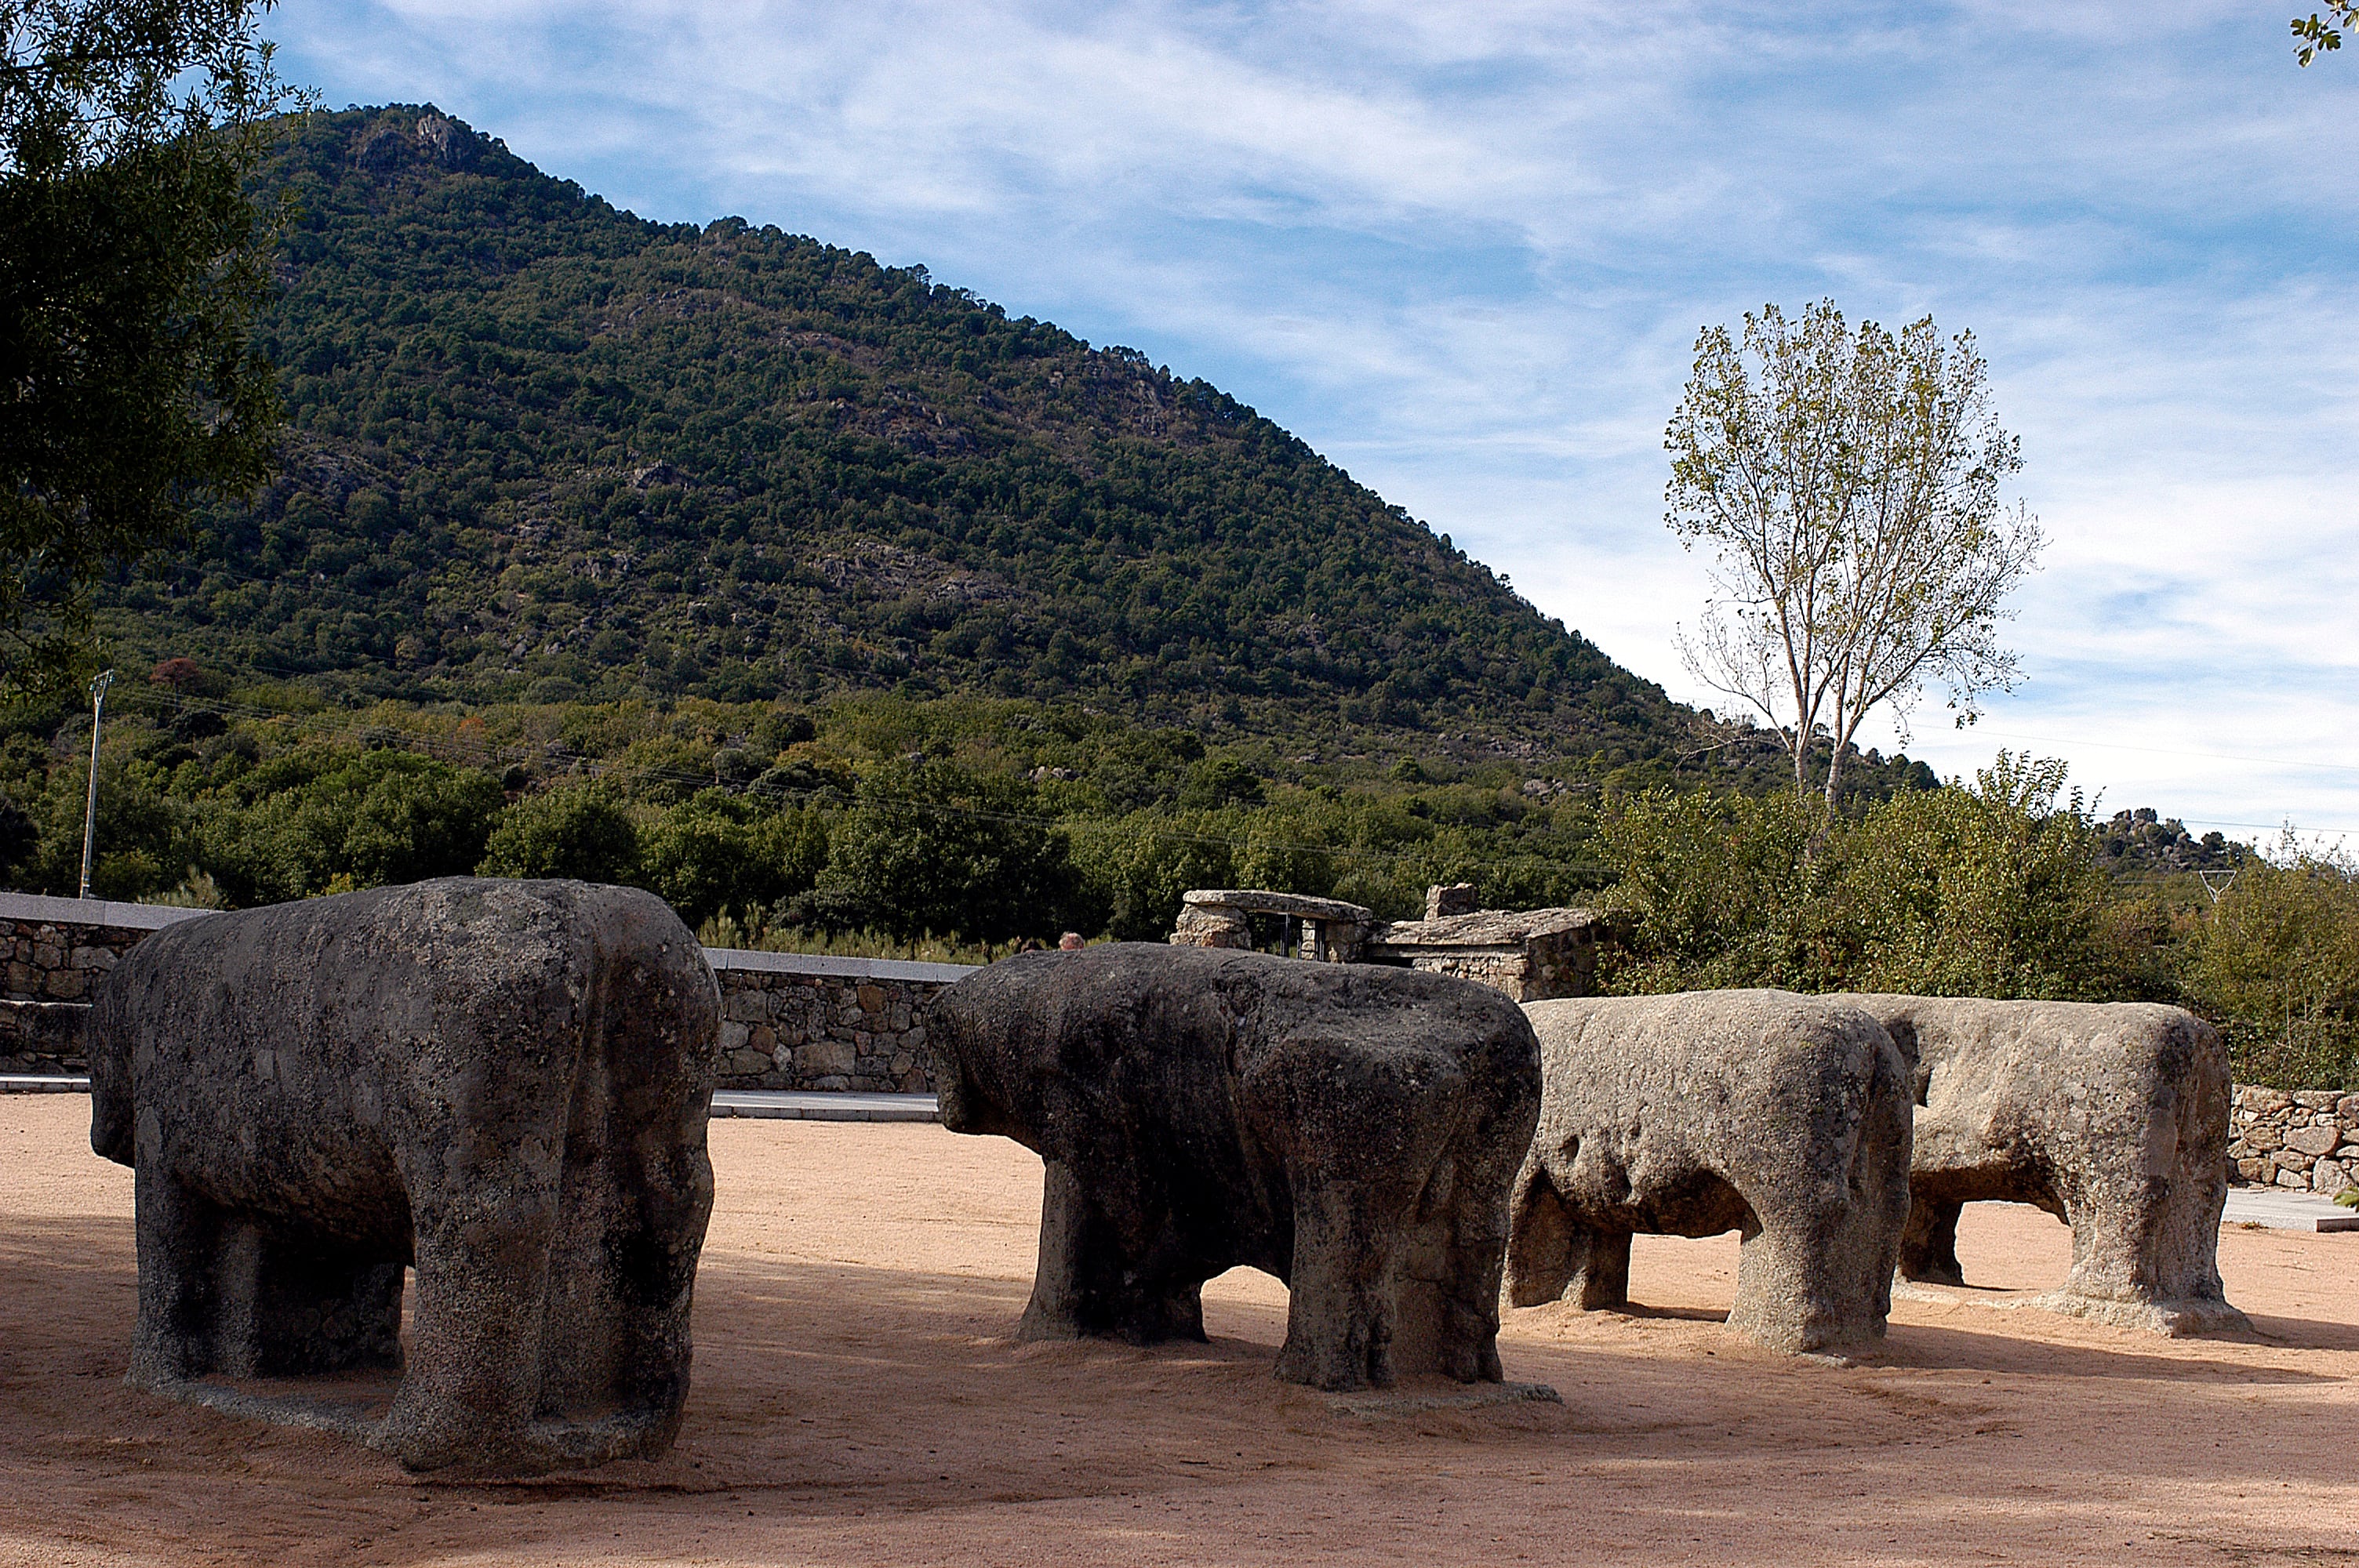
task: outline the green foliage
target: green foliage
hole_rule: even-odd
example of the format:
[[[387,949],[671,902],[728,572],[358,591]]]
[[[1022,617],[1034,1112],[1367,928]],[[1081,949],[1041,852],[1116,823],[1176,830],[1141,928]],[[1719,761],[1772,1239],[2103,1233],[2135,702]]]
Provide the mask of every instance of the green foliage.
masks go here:
[[[21,698],[62,688],[88,660],[92,597],[103,576],[178,535],[196,492],[240,497],[264,476],[278,411],[273,369],[252,343],[252,326],[269,287],[269,244],[283,208],[247,189],[269,139],[264,119],[287,101],[245,0],[0,0],[0,387],[7,388],[7,417],[0,422],[0,697]]]
[[[977,773],[950,763],[896,763],[862,781],[854,805],[836,830],[815,905],[824,924],[874,927],[905,939],[925,932],[957,932],[972,939],[1052,938],[1068,927],[1101,928],[1105,916],[1082,911],[1065,833],[1042,820],[1027,790],[1012,781]]]
[[[1812,840],[1825,829],[1824,812],[1815,800],[1786,792],[1756,798],[1660,791],[1633,798],[1609,816],[1598,833],[1598,852],[1619,877],[1610,901],[1632,918],[1632,938],[1600,979],[1616,991],[1645,992],[1756,985],[1821,990],[1840,966],[1828,962],[1835,881],[1830,858],[1812,852]]]
[[[231,907],[462,871],[620,881],[652,888],[722,940],[801,950],[975,959],[1061,932],[1157,941],[1169,931],[1189,887],[1238,885],[1347,898],[1392,919],[1415,916],[1431,882],[1474,881],[1491,908],[1612,903],[1627,920],[1602,977],[1616,991],[1745,985],[2183,1001],[2223,1029],[2242,1082],[2359,1089],[2359,881],[2348,861],[2285,841],[2271,858],[2248,857],[2215,907],[2199,882],[2111,878],[2104,834],[2054,766],[2005,754],[1971,784],[1907,792],[1831,816],[1814,797],[1653,790],[1593,807],[1577,794],[1532,790],[1522,768],[1434,750],[1409,778],[1386,755],[1310,768],[1253,745],[1208,748],[1200,736],[1038,703],[873,696],[800,707],[701,701],[432,710],[395,703],[299,714],[199,695],[200,678],[125,688],[102,752],[96,891],[108,897]],[[0,721],[0,882],[71,894],[79,877],[88,719],[62,708]],[[686,774],[650,760],[700,759]]]
[[[663,815],[645,838],[644,883],[665,898],[692,925],[727,910],[745,912],[767,906],[810,890],[829,859],[831,836],[817,808],[765,809],[758,802],[715,788],[705,790]],[[970,929],[944,922],[940,929]]]
[[[1657,794],[1630,802],[1601,828],[1600,850],[1621,876],[1612,899],[1634,917],[1631,938],[1608,972],[1614,989],[1633,992],[1760,984],[1809,991],[1853,989],[2001,997],[2111,998],[2139,990],[2138,954],[2093,854],[2093,828],[2079,795],[2059,807],[2063,766],[2002,754],[1972,790],[1955,785],[1897,795],[1851,817],[1830,816],[1815,800]]]
[[[348,888],[468,873],[484,859],[494,818],[505,803],[497,782],[486,773],[392,749],[358,753],[330,746],[309,746],[271,761],[243,781],[234,795],[251,803],[244,811],[215,810],[204,824],[205,861],[226,894],[241,905],[284,901]]]
[[[266,673],[346,698],[511,702],[819,699],[848,692],[956,693],[1083,704],[1154,728],[1294,735],[1284,755],[1445,722],[1545,742],[1584,774],[1646,773],[1625,784],[1769,776],[1758,750],[1699,751],[1692,715],[1521,600],[1495,576],[1227,395],[864,255],[729,219],[702,228],[645,222],[532,168],[429,108],[313,115],[289,127],[264,183],[300,203],[277,258],[285,285],[260,324],[292,421],[284,477],[255,503],[210,506],[191,549],[111,592],[105,629],[133,656]],[[712,748],[660,765],[717,784]]]
[[[2113,940],[2112,888],[2094,860],[2094,828],[2078,795],[2059,807],[2064,765],[2002,753],[1972,790],[1953,787],[1897,797],[1872,808],[1842,833],[1842,899],[1849,939],[1841,946],[1853,966],[1846,988],[1932,995],[2117,1000],[2132,989]]]
[[[603,883],[634,883],[641,871],[641,850],[638,826],[618,792],[593,786],[561,787],[520,801],[503,813],[488,838],[479,874],[517,878],[567,878]]]
[[[2190,1003],[2220,1023],[2228,1036],[2242,1081],[2309,1088],[2337,1087],[2359,1090],[2359,867],[2345,856],[2310,849],[2288,833],[2274,858],[2246,862],[2186,944],[2184,982]]]
[[[2343,28],[2359,29],[2359,4],[2350,0],[2330,0],[2324,16],[2316,12],[2290,19],[2290,28],[2295,39],[2298,65],[2305,68],[2322,53],[2337,51],[2343,47]]]

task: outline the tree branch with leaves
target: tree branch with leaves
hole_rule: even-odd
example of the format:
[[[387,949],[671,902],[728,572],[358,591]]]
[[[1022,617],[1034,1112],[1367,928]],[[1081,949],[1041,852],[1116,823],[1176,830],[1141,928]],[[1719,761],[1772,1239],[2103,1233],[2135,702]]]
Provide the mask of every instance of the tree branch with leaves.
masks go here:
[[[251,341],[254,315],[269,289],[268,249],[284,208],[255,200],[246,186],[266,146],[269,117],[302,101],[278,82],[255,20],[266,0],[0,0],[0,699],[67,689],[92,657],[91,599],[99,581],[176,537],[196,494],[238,494],[264,478],[279,415],[273,370]]]
[[[2323,53],[2338,51],[2343,46],[2344,29],[2359,30],[2359,0],[2330,0],[2323,16],[2317,12],[2290,19],[2290,27],[2296,44],[2298,64],[2305,68]]]
[[[1929,316],[1893,335],[1867,321],[1853,335],[1832,301],[1821,301],[1790,322],[1776,305],[1745,318],[1741,336],[1717,326],[1700,334],[1693,373],[1665,435],[1672,463],[1666,522],[1687,547],[1712,550],[1713,595],[1695,633],[1679,636],[1683,658],[1692,676],[1760,713],[1786,741],[1798,794],[1808,794],[1816,748],[1832,748],[1821,789],[1830,807],[1838,800],[1844,755],[1869,713],[1886,708],[1902,728],[1926,685],[1946,686],[1960,724],[1973,721],[1979,694],[2013,686],[2019,665],[1997,639],[2006,595],[2034,568],[2044,538],[2027,509],[2004,503],[2000,489],[2021,467],[2019,446],[1990,413],[1985,366],[1966,333],[1944,343]]]

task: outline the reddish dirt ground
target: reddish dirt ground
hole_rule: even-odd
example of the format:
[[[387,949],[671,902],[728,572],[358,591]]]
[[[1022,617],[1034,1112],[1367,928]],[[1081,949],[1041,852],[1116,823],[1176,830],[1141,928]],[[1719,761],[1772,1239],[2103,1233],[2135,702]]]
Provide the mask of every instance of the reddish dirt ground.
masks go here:
[[[1020,1346],[1007,1338],[1031,1275],[1040,1166],[1016,1145],[919,1127],[725,1120],[712,1127],[720,1195],[698,1288],[695,1384],[681,1440],[667,1459],[518,1485],[459,1485],[409,1477],[386,1459],[332,1437],[248,1422],[132,1391],[121,1383],[136,1293],[130,1173],[89,1154],[83,1098],[0,1098],[0,1564],[1003,1563],[2359,1563],[2359,1238],[2228,1229],[2221,1251],[2231,1298],[2254,1315],[2254,1336],[2174,1342],[1999,1304],[2061,1279],[2066,1231],[2036,1211],[2000,1205],[1969,1208],[1960,1252],[1976,1289],[1900,1303],[1886,1346],[1851,1368],[1783,1359],[1754,1349],[1719,1326],[1733,1279],[1735,1240],[1638,1240],[1630,1315],[1539,1308],[1513,1313],[1501,1344],[1509,1378],[1553,1384],[1565,1401],[1454,1409],[1357,1409],[1270,1379],[1285,1301],[1275,1281],[1240,1271],[1207,1287],[1208,1347]]]

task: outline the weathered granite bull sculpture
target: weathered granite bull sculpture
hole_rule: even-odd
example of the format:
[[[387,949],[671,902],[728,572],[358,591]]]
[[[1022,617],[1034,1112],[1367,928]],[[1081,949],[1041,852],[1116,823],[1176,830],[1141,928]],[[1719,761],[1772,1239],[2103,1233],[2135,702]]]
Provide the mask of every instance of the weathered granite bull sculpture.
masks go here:
[[[1540,1040],[1545,1093],[1535,1141],[1514,1186],[1506,1288],[1517,1307],[1570,1298],[1587,1311],[1626,1304],[1632,1234],[1715,1235],[1735,1228],[1744,1237],[1729,1325],[1781,1352],[1829,1352],[1885,1334],[1893,1271],[1909,1205],[1910,1119],[1908,1065],[1885,1029],[1860,1009],[1776,990],[1731,990],[1645,997],[1555,1000],[1524,1004]]]
[[[1963,1204],[1992,1199],[2033,1204],[2064,1219],[2072,1230],[2074,1260],[2065,1283],[2038,1304],[2104,1322],[2179,1335],[2246,1326],[2245,1316],[2226,1302],[2215,1256],[2225,1195],[2231,1085],[2226,1051],[2217,1033],[2190,1012],[2171,1006],[1861,995],[1841,999],[1876,1015],[1915,1061],[1914,1204],[1900,1258],[1907,1280],[1962,1285],[1955,1235]]]
[[[131,1381],[269,1417],[318,1422],[316,1413],[201,1381],[402,1368],[398,1390],[382,1423],[354,1432],[413,1469],[518,1473],[663,1453],[675,1437],[689,1381],[690,1291],[712,1194],[704,1129],[715,1069],[719,989],[694,937],[661,901],[636,890],[569,882],[453,879],[206,917],[168,926],[133,947],[97,997],[90,1033],[93,1149],[136,1169],[138,1305]],[[416,1298],[407,1367],[399,1337],[405,1264],[416,1263]]]
[[[959,982],[936,1001],[929,1031],[945,1125],[954,1131],[1009,1136],[1043,1156],[1046,1171],[1038,1271],[1019,1336],[1202,1340],[1201,1282],[1238,1263],[1258,1267],[1289,1284],[1288,1328],[1277,1376],[1329,1390],[1389,1386],[1401,1374],[1439,1373],[1465,1382],[1502,1379],[1495,1344],[1507,1185],[1528,1144],[1540,1095],[1533,1032],[1512,1001],[1472,982],[1398,969],[1311,963],[1246,952],[1139,944],[1015,957]]]

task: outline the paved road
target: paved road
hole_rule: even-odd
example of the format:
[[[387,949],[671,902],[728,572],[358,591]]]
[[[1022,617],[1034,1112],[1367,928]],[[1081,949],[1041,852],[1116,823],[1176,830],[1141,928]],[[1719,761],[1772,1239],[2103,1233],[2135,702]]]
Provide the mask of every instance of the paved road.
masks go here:
[[[848,1121],[939,1121],[940,1113],[933,1095],[751,1090],[723,1090],[715,1092],[712,1113],[715,1118],[732,1117]]]

